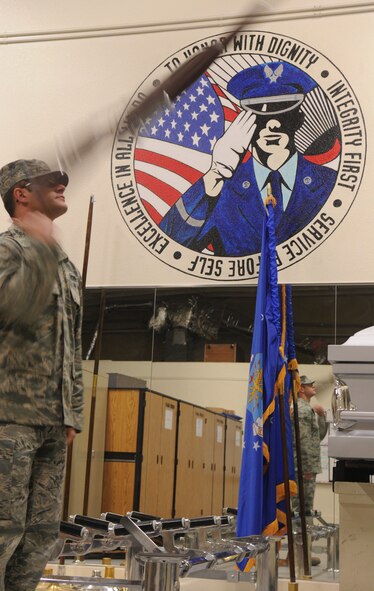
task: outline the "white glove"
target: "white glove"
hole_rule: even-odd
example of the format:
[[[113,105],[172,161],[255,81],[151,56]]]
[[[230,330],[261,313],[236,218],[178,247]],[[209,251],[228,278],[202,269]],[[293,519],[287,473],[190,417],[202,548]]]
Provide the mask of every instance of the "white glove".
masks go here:
[[[217,197],[221,191],[225,180],[232,177],[243,155],[250,145],[256,126],[256,116],[249,111],[242,111],[236,118],[221,138],[219,138],[214,147],[212,155],[212,163],[210,169],[204,176],[204,182],[206,194],[212,197]]]

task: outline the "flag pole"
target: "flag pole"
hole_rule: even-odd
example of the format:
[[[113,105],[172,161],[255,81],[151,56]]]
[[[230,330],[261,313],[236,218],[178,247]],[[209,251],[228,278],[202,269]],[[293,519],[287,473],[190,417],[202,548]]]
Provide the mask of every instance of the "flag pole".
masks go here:
[[[266,211],[263,222],[261,257],[258,281],[246,405],[246,416],[238,502],[237,535],[241,537],[255,534],[274,535],[287,530],[289,542],[290,567],[291,579],[288,587],[294,591],[298,589],[295,574],[295,557],[292,539],[292,527],[290,505],[290,491],[294,485],[292,443],[289,416],[289,395],[287,399],[287,408],[284,404],[285,380],[288,376],[286,368],[286,327],[285,316],[281,319],[277,272],[276,244],[274,210],[277,201],[271,194],[271,186],[268,184],[268,196],[265,201]],[[248,572],[252,565],[245,559],[237,563],[241,572]]]
[[[288,544],[288,554],[290,578],[288,586],[289,591],[298,591],[298,583],[296,582],[295,561],[295,556],[293,538],[293,533],[291,511],[291,501],[289,477],[288,452],[287,445],[286,420],[285,411],[284,380],[279,385],[278,393],[279,397],[279,411],[281,438],[283,469],[284,490],[286,515],[287,536]],[[279,351],[283,359],[285,358],[286,315],[285,314],[286,307],[285,288],[286,287],[282,286],[282,320],[281,335]],[[273,209],[276,204],[276,200],[272,194],[271,184],[269,183],[267,189],[267,203],[271,203]]]
[[[82,288],[83,300],[85,294],[88,263],[90,247],[93,214],[94,200],[94,195],[90,195],[90,200],[87,218],[85,242],[85,246],[82,271]],[[72,462],[73,442],[67,450],[65,477],[64,494],[63,505],[63,519],[66,521],[68,517],[70,494]]]
[[[311,567],[309,558],[306,522],[304,488],[303,475],[301,454],[300,433],[298,407],[296,387],[295,386],[296,371],[291,369],[290,371],[291,379],[291,384],[293,404],[294,423],[295,441],[296,454],[297,464],[298,484],[299,508],[300,515],[303,551],[304,573],[304,579],[311,579]]]
[[[94,203],[94,195],[90,195],[90,202],[89,206],[87,222],[85,243],[85,247],[82,271],[82,290],[84,295],[86,287],[87,272],[88,268],[88,263],[90,248],[91,235],[92,227],[93,211]]]
[[[298,585],[296,581],[295,566],[295,560],[291,512],[290,497],[289,474],[286,436],[285,413],[284,404],[285,406],[284,391],[279,393],[280,426],[281,428],[282,453],[284,477],[286,514],[287,531],[288,549],[288,553],[290,577],[290,581],[288,587],[289,591],[294,591],[298,589]]]
[[[85,481],[83,505],[83,514],[87,514],[89,498],[89,491],[91,471],[94,427],[96,406],[96,401],[98,378],[98,372],[101,353],[101,347],[104,322],[105,308],[106,294],[106,290],[102,288],[101,292],[97,337],[95,348],[94,366],[92,387],[91,394],[91,403],[89,424],[87,450],[86,461]]]

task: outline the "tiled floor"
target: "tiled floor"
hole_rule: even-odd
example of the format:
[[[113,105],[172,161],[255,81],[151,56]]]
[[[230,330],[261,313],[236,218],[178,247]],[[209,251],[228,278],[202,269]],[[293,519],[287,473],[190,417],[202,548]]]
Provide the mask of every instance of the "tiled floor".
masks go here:
[[[335,585],[333,588],[338,588],[339,576],[339,572],[337,569],[338,565],[334,565],[334,569],[328,569],[327,560],[327,553],[326,540],[322,539],[313,543],[312,548],[312,556],[316,557],[320,559],[320,564],[311,568],[312,578],[313,581],[321,583],[331,583]],[[289,571],[288,567],[279,567],[278,572],[279,578],[289,580]],[[302,580],[302,576],[304,571],[303,564],[298,566],[296,562],[296,575]],[[283,558],[287,556],[287,544],[284,543],[280,553],[280,557]],[[294,560],[298,560],[296,556]],[[339,560],[336,557],[335,560]]]
[[[189,578],[181,580],[181,591],[185,590],[188,591],[255,591],[255,585],[250,583],[233,583],[225,581],[220,581],[196,579],[187,579]],[[339,583],[320,582],[311,580],[313,581],[298,581],[298,591],[339,591]],[[278,591],[288,591],[288,587],[289,581],[284,579],[279,579],[278,584]]]
[[[180,579],[180,591],[255,591],[255,584],[244,582],[235,583],[227,581],[191,578]],[[298,580],[298,591],[339,591],[339,583],[333,580],[334,575],[323,570],[323,563],[318,567],[313,567],[312,572],[313,579],[309,581]],[[69,561],[65,566],[66,576],[80,576],[91,577],[93,569],[100,568],[105,569],[99,561],[86,561],[77,564],[73,564]],[[288,568],[283,567],[279,569],[278,591],[288,591],[289,577]],[[112,561],[115,567],[115,576],[121,578],[125,576],[123,567],[119,566],[119,561]],[[47,565],[53,568],[54,575],[58,573],[58,565],[54,563]]]

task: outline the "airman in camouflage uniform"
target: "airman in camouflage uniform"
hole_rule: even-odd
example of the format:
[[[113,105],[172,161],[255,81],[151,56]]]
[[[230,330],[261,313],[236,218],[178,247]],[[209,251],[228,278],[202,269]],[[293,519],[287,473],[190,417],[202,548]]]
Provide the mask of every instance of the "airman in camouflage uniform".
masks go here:
[[[305,376],[300,377],[301,386],[299,391],[298,406],[300,436],[301,456],[306,514],[310,513],[313,509],[314,498],[316,483],[316,475],[321,472],[321,458],[320,443],[327,433],[327,426],[324,409],[319,405],[310,406],[310,399],[316,394],[316,389],[314,385],[314,381]],[[295,497],[292,504],[295,511],[299,512],[299,498]],[[295,466],[297,465],[295,454]]]
[[[61,509],[66,447],[82,428],[83,398],[81,359],[81,295],[80,274],[53,238],[53,220],[67,211],[64,194],[68,179],[66,173],[51,171],[47,164],[38,160],[17,160],[0,169],[0,191],[6,209],[14,221],[9,230],[0,235],[0,591],[34,591],[58,535]]]

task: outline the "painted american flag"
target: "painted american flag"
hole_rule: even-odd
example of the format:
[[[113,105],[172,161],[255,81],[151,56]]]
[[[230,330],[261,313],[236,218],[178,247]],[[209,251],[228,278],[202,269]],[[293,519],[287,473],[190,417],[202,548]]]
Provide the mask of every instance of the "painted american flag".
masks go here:
[[[213,80],[211,74],[206,73],[178,97],[173,105],[157,112],[153,117],[147,119],[139,132],[135,151],[134,166],[136,180],[140,197],[149,214],[155,222],[159,223],[169,209],[186,190],[200,178],[210,167],[212,150],[216,142],[240,111],[237,100]]]

